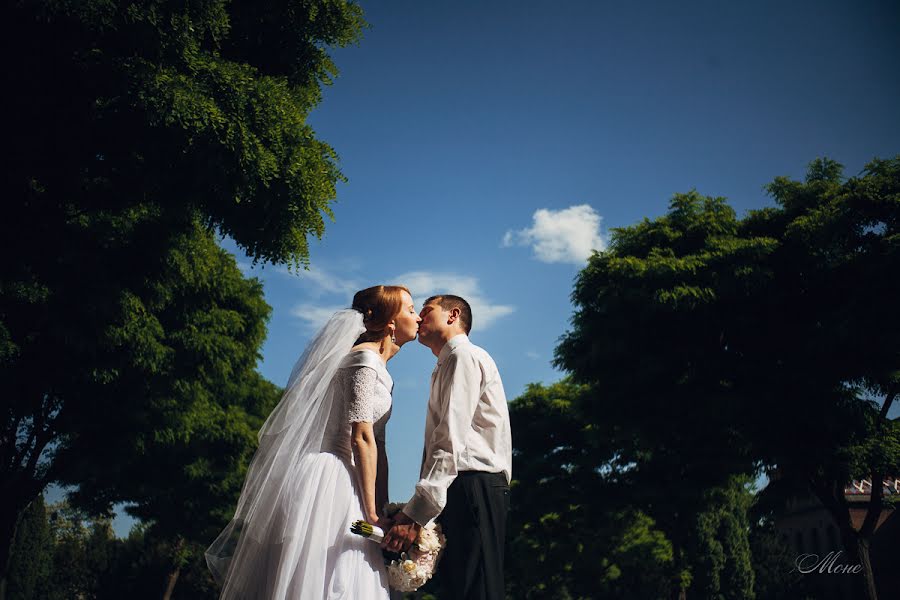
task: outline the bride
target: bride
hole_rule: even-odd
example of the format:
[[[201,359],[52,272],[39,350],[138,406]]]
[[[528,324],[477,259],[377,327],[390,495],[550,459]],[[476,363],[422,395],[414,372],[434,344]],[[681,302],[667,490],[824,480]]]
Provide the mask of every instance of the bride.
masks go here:
[[[386,571],[379,546],[349,532],[350,523],[360,518],[384,526],[389,525],[379,512],[387,499],[387,464],[384,446],[385,426],[391,411],[392,380],[385,363],[417,335],[419,319],[407,288],[400,286],[375,286],[355,293],[352,308],[338,311],[313,338],[294,368],[283,396],[259,432],[259,447],[251,462],[234,517],[206,552],[207,564],[222,587],[221,599],[305,600],[310,599],[387,599],[389,595]]]

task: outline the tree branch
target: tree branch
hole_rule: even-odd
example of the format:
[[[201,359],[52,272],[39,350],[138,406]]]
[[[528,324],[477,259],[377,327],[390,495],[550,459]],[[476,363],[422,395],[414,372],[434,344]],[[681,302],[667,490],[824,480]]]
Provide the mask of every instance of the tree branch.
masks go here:
[[[886,419],[892,403],[897,393],[897,387],[895,383],[889,390],[886,398],[881,410],[880,415],[879,427],[881,427]]]
[[[32,444],[35,443],[39,432],[45,432],[49,430],[49,425],[45,430],[44,426],[48,415],[46,409],[46,402],[47,394],[44,394],[44,400],[40,403],[41,409],[32,419],[31,430],[27,439],[19,451],[15,451],[13,459],[10,463],[10,469],[15,469],[19,468],[25,459]],[[38,457],[49,439],[41,445],[41,449],[36,453]],[[33,454],[28,460],[28,465],[33,461],[37,464]],[[28,471],[33,467],[28,466]]]
[[[882,472],[873,470],[871,474],[871,487],[870,500],[865,518],[860,530],[861,537],[868,538],[873,534],[882,511],[883,507],[883,495],[884,473]],[[890,407],[897,393],[896,384],[889,389],[884,403],[880,412],[880,417],[876,427],[877,435],[883,434],[884,427]]]
[[[36,471],[38,461],[43,451],[47,445],[53,438],[52,427],[48,427],[41,431],[35,441],[34,450],[26,466],[26,473],[29,474],[29,477],[33,478]]]
[[[10,461],[9,466],[11,471],[19,468],[27,455],[28,451],[35,439],[37,428],[33,422],[31,430],[28,438],[22,446],[21,449],[14,452],[12,461]]]
[[[874,531],[881,513],[883,504],[883,483],[884,477],[883,473],[879,473],[873,472],[871,476],[871,486],[872,486],[868,508],[864,521],[860,529],[860,536],[866,539],[870,538]]]

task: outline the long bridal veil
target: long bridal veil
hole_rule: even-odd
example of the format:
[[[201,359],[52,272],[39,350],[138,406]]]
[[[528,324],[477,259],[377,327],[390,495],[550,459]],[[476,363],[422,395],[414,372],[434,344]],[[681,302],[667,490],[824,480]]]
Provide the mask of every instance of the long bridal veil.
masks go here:
[[[319,451],[335,395],[329,385],[341,361],[365,329],[362,314],[354,309],[339,310],[312,339],[293,369],[283,396],[259,432],[259,446],[250,464],[234,516],[230,522],[205,552],[207,564],[218,583],[228,586],[241,583],[231,580],[247,575],[235,567],[243,562],[252,563],[252,555],[267,544],[280,544],[279,532],[271,530],[270,525],[294,466],[306,454]]]

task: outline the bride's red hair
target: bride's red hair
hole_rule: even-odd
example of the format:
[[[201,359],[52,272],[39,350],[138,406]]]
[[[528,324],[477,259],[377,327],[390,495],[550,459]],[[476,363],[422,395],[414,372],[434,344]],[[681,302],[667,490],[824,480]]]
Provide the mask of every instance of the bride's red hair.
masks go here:
[[[405,286],[390,285],[392,286],[378,285],[357,292],[353,297],[352,308],[363,314],[363,321],[367,331],[360,338],[357,343],[364,341],[372,341],[383,338],[386,333],[387,327],[391,320],[399,314],[403,307],[403,292],[410,293]]]

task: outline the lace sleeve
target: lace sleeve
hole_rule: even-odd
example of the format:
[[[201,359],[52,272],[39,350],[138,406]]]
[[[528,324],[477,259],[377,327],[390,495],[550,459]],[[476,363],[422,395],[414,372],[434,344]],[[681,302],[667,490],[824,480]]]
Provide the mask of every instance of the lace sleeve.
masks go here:
[[[348,422],[374,422],[374,399],[376,376],[375,370],[369,367],[362,366],[351,370],[347,378],[348,418]]]

